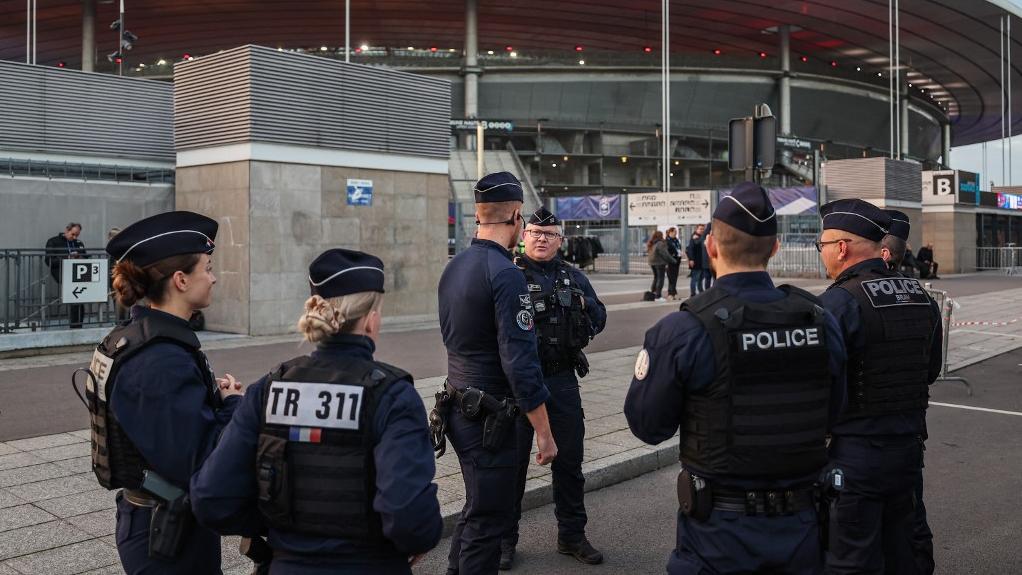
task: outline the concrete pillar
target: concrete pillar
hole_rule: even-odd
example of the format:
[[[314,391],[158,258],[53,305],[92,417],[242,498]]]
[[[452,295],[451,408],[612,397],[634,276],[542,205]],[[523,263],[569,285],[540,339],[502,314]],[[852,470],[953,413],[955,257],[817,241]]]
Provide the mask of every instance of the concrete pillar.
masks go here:
[[[466,117],[473,118],[478,116],[478,76],[481,71],[479,67],[477,58],[478,50],[478,19],[477,0],[466,0],[465,53],[465,58],[462,70],[464,77],[464,104]]]
[[[89,72],[94,71],[94,65],[96,49],[95,40],[95,28],[96,0],[82,0],[82,71]]]
[[[783,136],[791,134],[791,106],[790,83],[790,26],[786,24],[779,26],[780,44],[780,58],[782,75],[779,79],[780,107],[780,132]]]
[[[904,83],[901,87],[900,106],[900,126],[899,130],[900,136],[900,149],[902,159],[907,159],[909,152],[909,103],[910,99],[908,86]]]
[[[941,140],[942,158],[942,163],[945,167],[950,166],[951,133],[950,123],[946,121],[942,125],[942,136]]]

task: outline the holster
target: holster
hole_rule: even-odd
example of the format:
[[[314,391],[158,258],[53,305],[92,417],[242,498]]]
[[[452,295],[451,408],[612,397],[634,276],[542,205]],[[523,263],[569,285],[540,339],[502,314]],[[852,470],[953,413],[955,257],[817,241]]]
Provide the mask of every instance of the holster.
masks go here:
[[[839,468],[833,468],[822,475],[820,481],[816,484],[817,508],[818,519],[820,527],[820,544],[823,551],[829,549],[830,514],[833,507],[839,499],[841,492],[844,488],[844,478],[843,471]]]
[[[241,538],[239,549],[240,554],[252,560],[254,564],[252,575],[269,575],[273,554],[273,550],[266,541],[261,537]]]
[[[443,456],[446,451],[447,442],[446,435],[447,422],[449,415],[453,399],[448,389],[448,385],[445,380],[445,384],[435,394],[435,406],[430,412],[428,418],[431,440],[437,459]]]
[[[491,451],[498,451],[503,444],[508,434],[513,430],[515,420],[519,412],[518,406],[513,399],[506,398],[502,400],[498,400],[493,396],[473,387],[469,387],[464,390],[457,389],[446,382],[445,389],[450,396],[457,401],[463,415],[468,419],[474,421],[484,418],[482,443],[483,447]]]
[[[149,536],[149,558],[171,561],[179,555],[184,542],[194,523],[190,502],[187,494],[170,501],[160,500],[152,510],[151,522]]]
[[[683,469],[679,474],[677,481],[677,489],[680,513],[698,522],[702,522],[708,519],[713,508],[713,501],[712,490],[707,482],[701,478],[691,475],[687,469]]]

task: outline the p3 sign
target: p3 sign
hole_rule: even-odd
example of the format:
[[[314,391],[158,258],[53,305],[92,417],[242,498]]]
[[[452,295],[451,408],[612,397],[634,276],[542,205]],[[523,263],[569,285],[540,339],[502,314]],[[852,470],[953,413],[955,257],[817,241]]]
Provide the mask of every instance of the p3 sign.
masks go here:
[[[61,303],[94,303],[107,301],[108,295],[108,260],[104,258],[97,259],[67,259],[62,261],[61,288]]]

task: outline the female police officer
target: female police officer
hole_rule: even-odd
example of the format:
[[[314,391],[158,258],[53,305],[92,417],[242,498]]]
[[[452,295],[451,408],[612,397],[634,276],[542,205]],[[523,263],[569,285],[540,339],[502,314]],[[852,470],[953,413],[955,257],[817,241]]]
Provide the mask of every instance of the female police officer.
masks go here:
[[[108,243],[106,250],[115,261],[113,284],[119,304],[129,306],[145,299],[150,307],[133,306],[130,321],[114,329],[97,348],[91,363],[87,396],[93,424],[93,468],[101,484],[110,489],[124,487],[117,497],[116,545],[126,573],[186,573],[191,575],[220,574],[220,538],[210,530],[191,527],[186,494],[190,477],[211,449],[241,398],[229,375],[219,389],[187,320],[194,311],[209,306],[215,281],[210,260],[218,223],[206,217],[191,212],[169,212],[146,218],[126,228]],[[150,525],[158,527],[151,536]]]
[[[259,535],[265,525],[273,552],[271,573],[411,573],[409,564],[438,543],[443,525],[433,480],[435,469],[422,400],[414,389],[410,374],[372,359],[379,330],[384,278],[382,261],[372,255],[336,248],[322,254],[310,265],[311,296],[297,328],[318,347],[312,354],[288,361],[246,390],[245,398],[213,453],[192,480],[192,503],[198,520],[224,534]]]

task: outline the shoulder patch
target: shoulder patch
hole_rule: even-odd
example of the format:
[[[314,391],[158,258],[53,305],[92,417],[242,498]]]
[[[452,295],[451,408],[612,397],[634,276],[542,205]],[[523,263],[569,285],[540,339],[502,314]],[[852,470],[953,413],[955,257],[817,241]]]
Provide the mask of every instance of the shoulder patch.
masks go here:
[[[634,368],[634,377],[640,381],[644,380],[648,374],[650,358],[647,350],[644,347],[637,356]]]
[[[520,294],[519,297],[520,303],[522,307],[527,307],[531,306],[531,296],[528,294]]]
[[[516,321],[519,328],[524,331],[531,331],[534,326],[534,320],[530,311],[526,310],[520,310],[516,317]]]
[[[913,278],[893,277],[863,281],[861,285],[868,299],[874,308],[908,305],[930,305],[930,298],[918,280]]]

